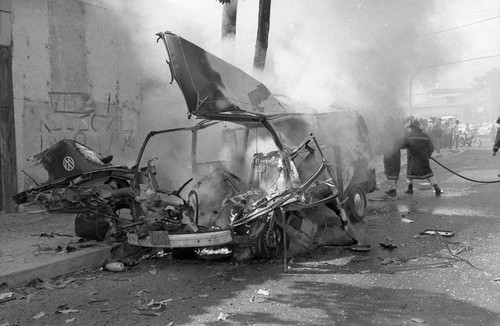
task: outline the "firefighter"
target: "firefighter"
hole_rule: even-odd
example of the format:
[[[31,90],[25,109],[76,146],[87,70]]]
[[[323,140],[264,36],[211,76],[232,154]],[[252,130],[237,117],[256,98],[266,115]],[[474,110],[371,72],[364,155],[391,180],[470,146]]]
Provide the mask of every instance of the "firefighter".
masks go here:
[[[428,135],[421,130],[419,121],[415,120],[410,125],[410,131],[404,138],[402,148],[407,150],[407,186],[406,194],[413,194],[413,179],[427,179],[432,186],[434,187],[436,196],[440,196],[442,192],[430,166],[429,158],[432,154],[434,150],[434,147]]]
[[[392,117],[388,117],[385,128],[386,135],[385,135],[387,142],[385,147],[383,156],[384,172],[389,184],[388,189],[385,193],[390,196],[395,198],[397,195],[397,182],[399,179],[401,164],[401,149],[403,138],[403,130],[401,122]]]
[[[493,150],[493,156],[495,156],[500,147],[500,128],[497,128],[497,131],[496,136],[494,141]],[[497,124],[500,124],[500,117],[498,117],[496,121]]]

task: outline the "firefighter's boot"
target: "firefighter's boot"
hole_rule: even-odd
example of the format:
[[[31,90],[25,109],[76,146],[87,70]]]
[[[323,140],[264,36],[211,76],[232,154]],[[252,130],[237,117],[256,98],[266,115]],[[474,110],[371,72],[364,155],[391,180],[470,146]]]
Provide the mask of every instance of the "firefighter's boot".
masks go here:
[[[407,194],[413,194],[413,184],[409,184],[407,190],[404,192]]]
[[[437,196],[441,196],[442,192],[442,191],[438,185],[434,185],[435,191],[435,195]]]

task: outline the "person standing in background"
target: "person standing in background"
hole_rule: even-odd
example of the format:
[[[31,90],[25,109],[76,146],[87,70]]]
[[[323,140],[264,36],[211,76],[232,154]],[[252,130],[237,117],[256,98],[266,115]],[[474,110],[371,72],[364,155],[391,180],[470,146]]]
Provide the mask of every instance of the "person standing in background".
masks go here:
[[[500,147],[500,128],[497,128],[497,131],[493,146],[493,156],[496,156],[496,154],[498,151]],[[498,117],[496,121],[497,124],[500,124],[500,117]]]
[[[443,130],[441,118],[437,118],[434,123],[431,130],[430,134],[432,141],[433,144],[438,154],[442,148],[442,144]]]
[[[454,124],[452,129],[453,131],[453,139],[452,148],[454,145],[456,149],[458,149],[459,143],[459,136],[460,134],[458,126],[459,124],[459,120],[455,120],[455,124]]]
[[[496,137],[497,131],[497,126],[498,122],[494,122],[494,120],[491,124],[490,129],[490,135],[491,141],[493,141],[494,142]]]
[[[446,148],[451,149],[452,147],[453,135],[452,124],[452,120],[448,119],[446,119],[443,124],[443,148]]]
[[[383,160],[384,168],[384,172],[389,184],[388,189],[385,193],[392,197],[397,197],[397,182],[399,178],[401,166],[401,148],[403,140],[403,131],[401,122],[391,116],[390,115],[386,121],[385,130],[386,143],[385,141],[384,146]]]

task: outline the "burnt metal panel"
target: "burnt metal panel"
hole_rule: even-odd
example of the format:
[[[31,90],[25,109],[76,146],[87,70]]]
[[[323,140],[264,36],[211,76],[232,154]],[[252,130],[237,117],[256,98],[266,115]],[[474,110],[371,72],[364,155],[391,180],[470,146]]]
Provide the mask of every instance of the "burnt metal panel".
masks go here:
[[[190,115],[195,115],[200,118],[228,120],[234,115],[239,122],[246,116],[254,120],[266,115],[290,112],[290,110],[274,96],[266,86],[240,69],[217,57],[183,38],[169,32],[156,34],[164,41],[169,57],[169,63],[173,79],[177,82],[184,96]]]

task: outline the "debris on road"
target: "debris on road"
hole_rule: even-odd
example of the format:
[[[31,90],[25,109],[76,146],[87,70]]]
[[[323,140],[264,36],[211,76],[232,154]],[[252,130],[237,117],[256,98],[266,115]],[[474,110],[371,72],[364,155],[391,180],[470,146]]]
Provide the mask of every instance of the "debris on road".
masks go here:
[[[53,232],[41,232],[43,233],[35,234],[30,235],[32,236],[36,236],[43,237],[54,238],[55,236],[68,237],[73,237],[73,235],[65,234],[61,234]]]
[[[414,221],[410,219],[404,218],[403,219],[402,217],[401,222],[408,223],[413,223]]]
[[[314,267],[331,265],[332,266],[344,266],[348,264],[356,258],[356,256],[354,255],[349,255],[351,256],[347,256],[328,260],[311,261],[303,262],[297,262],[294,264],[301,266]]]
[[[270,294],[268,290],[263,289],[259,289],[257,292],[257,294],[263,295],[265,296],[269,296]]]
[[[411,321],[418,323],[424,323],[426,322],[422,319],[418,318],[412,318]]]
[[[75,281],[76,281],[76,279],[71,277],[68,278],[59,280],[60,281],[56,282],[57,287],[61,289],[66,287],[69,284]]]
[[[39,319],[44,316],[46,315],[46,313],[42,311],[43,312],[41,312],[31,318],[35,319]]]
[[[96,241],[92,240],[88,241],[84,239],[79,239],[78,241],[74,242],[73,241],[68,244],[65,249],[66,249],[66,252],[72,252],[77,250],[96,246],[98,244]]]
[[[48,289],[50,290],[56,288],[55,284],[51,283],[53,282],[43,280],[37,277],[27,283],[27,287],[29,287],[37,289]]]
[[[227,319],[229,318],[229,314],[228,314],[221,312],[217,318],[218,321],[222,321]]]
[[[151,301],[147,303],[147,305],[142,308],[145,310],[152,310],[161,311],[165,309],[166,309],[167,303],[171,302],[174,299],[168,299],[160,301],[158,301],[158,302],[153,299]]]
[[[76,313],[80,311],[81,310],[75,309],[71,309],[68,304],[63,304],[59,306],[58,305],[56,312],[55,310],[55,314],[63,314]]]
[[[114,272],[119,272],[124,271],[125,267],[125,265],[121,262],[110,262],[112,263],[107,263],[104,267],[106,270]]]
[[[7,292],[3,293],[0,293],[0,300],[2,300],[8,298],[13,297],[14,293],[15,292]]]
[[[0,294],[0,304],[6,302],[11,301],[16,299],[15,294],[14,292],[5,292]]]
[[[63,248],[60,246],[53,247],[47,246],[43,246],[39,244],[36,244],[37,249],[34,253],[35,256],[42,254],[59,253],[63,251]]]
[[[353,251],[362,252],[370,251],[371,250],[371,246],[368,244],[357,244],[359,245],[354,245],[349,248]]]
[[[381,265],[398,264],[402,264],[408,261],[408,259],[406,258],[386,258],[376,257],[381,260]]]
[[[390,250],[394,250],[394,249],[398,248],[398,246],[391,243],[379,243],[379,245],[386,249]]]
[[[450,237],[455,235],[456,234],[452,231],[440,230],[429,229],[427,229],[419,233],[422,235],[434,235],[438,234],[441,236]]]

